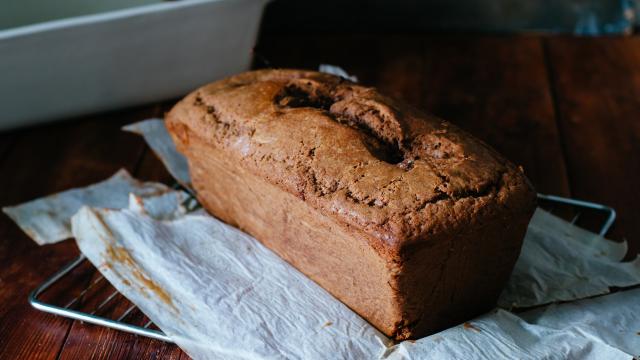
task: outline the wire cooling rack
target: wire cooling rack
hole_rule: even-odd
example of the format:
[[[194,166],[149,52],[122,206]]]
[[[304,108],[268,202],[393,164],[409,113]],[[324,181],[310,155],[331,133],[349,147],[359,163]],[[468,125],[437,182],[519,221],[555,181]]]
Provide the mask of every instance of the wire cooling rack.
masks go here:
[[[155,326],[139,309],[116,290],[109,283],[90,263],[83,254],[63,267],[29,294],[29,303],[38,310],[64,317],[168,342],[173,342],[170,338]],[[604,236],[612,226],[616,218],[616,213],[613,208],[596,203],[551,195],[538,194],[539,204],[544,209],[564,218],[572,223]],[[191,212],[200,206],[191,195],[184,204]],[[50,292],[55,295],[55,301],[51,300]],[[62,295],[67,295],[68,299],[61,301]]]

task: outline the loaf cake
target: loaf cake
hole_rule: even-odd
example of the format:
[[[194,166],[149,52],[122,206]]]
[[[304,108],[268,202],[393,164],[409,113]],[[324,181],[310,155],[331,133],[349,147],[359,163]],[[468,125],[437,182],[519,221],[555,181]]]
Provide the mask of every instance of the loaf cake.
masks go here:
[[[185,97],[166,115],[166,125],[179,149],[187,158],[197,198],[213,216],[248,232],[392,339],[417,338],[464,321],[493,307],[516,261],[528,223],[535,206],[535,193],[521,170],[486,145],[451,124],[365,87],[333,75],[301,70],[263,70],[244,73],[204,86]]]

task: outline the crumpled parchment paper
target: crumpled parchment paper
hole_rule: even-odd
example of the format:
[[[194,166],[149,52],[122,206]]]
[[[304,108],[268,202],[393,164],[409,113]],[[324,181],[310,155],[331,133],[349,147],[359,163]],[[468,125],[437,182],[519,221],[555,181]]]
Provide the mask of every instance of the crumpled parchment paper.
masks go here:
[[[393,359],[592,359],[629,359],[640,353],[640,337],[637,332],[640,322],[640,288],[597,298],[550,306],[543,309],[530,311],[516,315],[500,308],[463,324],[414,342],[405,341],[395,347],[388,358]]]
[[[640,290],[631,290],[597,298],[550,306],[518,314],[499,309],[463,324],[417,341],[406,341],[395,345],[360,317],[248,235],[201,212],[188,214],[182,205],[186,194],[162,187],[160,192],[103,187],[99,199],[120,190],[118,198],[130,196],[128,205],[89,203],[73,217],[71,228],[81,250],[117,289],[136,304],[166,333],[193,358],[291,358],[310,359],[333,358],[380,358],[403,359],[441,358],[551,358],[630,359],[632,354],[640,354]],[[561,300],[565,301],[606,293],[609,286],[628,286],[640,282],[639,262],[621,263],[626,247],[580,229],[539,209],[533,218],[526,236],[521,256],[500,302],[504,307],[537,305]],[[69,221],[62,216],[44,216],[30,209],[66,209],[67,214],[74,213],[82,199],[94,199],[98,184],[92,188],[73,190],[4,210],[25,229],[38,228],[41,238],[50,229],[64,228]],[[154,138],[155,148],[170,149],[168,133],[157,130],[162,123],[157,120],[135,125],[145,137]],[[180,154],[163,155],[159,154],[168,164]],[[81,194],[86,191],[94,193],[93,197]]]
[[[625,287],[640,284],[640,258],[636,257],[632,262],[621,262],[627,252],[627,242],[618,243],[608,240],[598,235],[572,225],[560,218],[538,209],[529,225],[521,253],[507,286],[499,300],[499,305],[505,308],[518,307],[528,307],[558,301],[568,301],[608,293],[610,287]]]
[[[165,126],[163,119],[154,118],[135,123],[124,126],[123,130],[135,133],[141,135],[145,140],[149,146],[158,156],[174,179],[189,189],[191,181],[187,160],[177,150]]]
[[[194,358],[288,358],[309,359],[338,358],[343,359],[381,358],[398,359],[462,358],[559,358],[627,359],[640,351],[640,338],[634,330],[640,326],[640,289],[524,313],[518,315],[499,309],[464,324],[416,341],[405,341],[395,346],[374,328],[318,286],[248,235],[205,214],[179,216],[172,220],[159,221],[151,217],[138,205],[142,202],[132,195],[132,210],[82,209],[73,219],[74,235],[82,251],[121,292],[135,303],[164,331]]]
[[[13,220],[39,245],[54,243],[71,237],[70,218],[83,206],[110,208],[123,208],[127,206],[129,193],[145,195],[167,192],[169,188],[164,184],[148,182],[141,182],[134,179],[126,170],[122,169],[108,179],[82,189],[74,189],[55,194],[16,206],[6,207],[1,209]]]

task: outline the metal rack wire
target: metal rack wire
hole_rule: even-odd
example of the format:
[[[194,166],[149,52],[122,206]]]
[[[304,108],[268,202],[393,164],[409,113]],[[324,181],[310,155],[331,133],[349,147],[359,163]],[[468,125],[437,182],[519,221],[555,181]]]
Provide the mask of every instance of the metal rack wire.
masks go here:
[[[129,303],[125,310],[110,317],[103,314],[107,308],[112,308],[118,299],[129,302],[119,292],[109,285],[105,278],[100,274],[81,290],[74,292],[78,294],[63,304],[56,304],[42,299],[44,294],[60,285],[63,280],[72,277],[75,270],[83,266],[91,266],[84,255],[80,255],[70,263],[64,266],[30,293],[29,302],[33,307],[41,311],[93,324],[168,342],[174,342],[160,330],[152,329],[156,326],[144,316],[143,321],[136,323],[131,320],[134,313],[141,313],[134,304]],[[571,210],[571,223],[577,224],[581,217],[588,212],[596,212],[605,216],[602,225],[595,231],[603,236],[607,233],[615,221],[616,213],[613,208],[597,203],[545,194],[538,194],[540,205],[550,211],[556,211],[558,206],[567,207]],[[93,299],[94,307],[90,309],[80,309],[79,306],[90,293],[97,293],[99,298]],[[200,207],[194,197],[190,196],[184,203],[188,210],[192,211]],[[97,286],[105,284],[111,289],[108,291],[96,291]],[[72,283],[75,279],[69,279]]]
[[[38,310],[89,323],[127,332],[152,338],[168,342],[173,342],[170,338],[162,332],[158,330],[150,329],[152,322],[148,321],[142,326],[132,324],[123,321],[136,309],[135,305],[130,306],[119,316],[115,319],[111,319],[97,314],[117,297],[119,293],[113,288],[106,297],[99,302],[95,309],[88,311],[81,311],[74,309],[74,305],[80,302],[82,298],[97,284],[106,280],[101,275],[91,282],[89,286],[80,291],[80,294],[72,299],[64,305],[58,305],[49,303],[38,298],[63,278],[84,263],[89,261],[82,254],[70,263],[63,267],[52,276],[34,290],[29,296],[29,303]]]

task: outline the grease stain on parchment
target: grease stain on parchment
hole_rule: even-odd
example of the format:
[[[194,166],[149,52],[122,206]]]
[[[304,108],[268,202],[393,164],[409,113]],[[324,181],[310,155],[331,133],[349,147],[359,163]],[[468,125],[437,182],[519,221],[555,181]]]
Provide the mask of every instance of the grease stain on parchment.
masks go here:
[[[179,311],[174,304],[172,299],[168,293],[156,283],[145,275],[139,268],[138,264],[134,260],[129,253],[124,247],[116,246],[106,239],[102,239],[105,240],[106,254],[107,261],[104,265],[114,271],[113,263],[118,263],[127,267],[131,270],[131,274],[136,278],[138,282],[142,284],[141,288],[141,292],[145,297],[149,298],[148,292],[155,294],[160,300],[171,307],[177,314]],[[95,213],[97,219],[112,239],[115,239],[115,237],[99,213]],[[125,285],[130,282],[121,276]],[[96,234],[101,234],[97,230]]]
[[[480,332],[480,329],[479,329],[472,324],[468,322],[466,322],[463,324],[463,328],[466,330],[472,330],[476,332]]]

